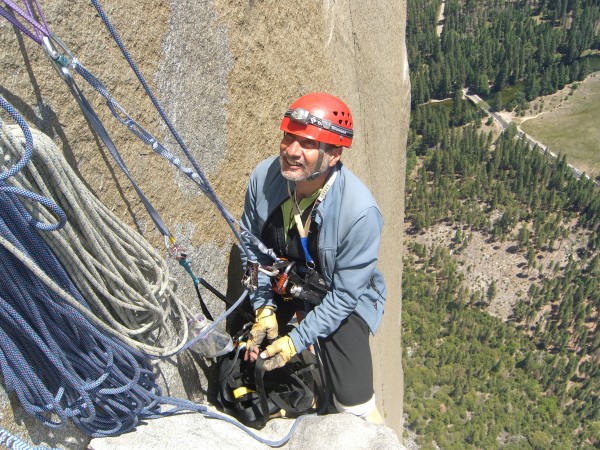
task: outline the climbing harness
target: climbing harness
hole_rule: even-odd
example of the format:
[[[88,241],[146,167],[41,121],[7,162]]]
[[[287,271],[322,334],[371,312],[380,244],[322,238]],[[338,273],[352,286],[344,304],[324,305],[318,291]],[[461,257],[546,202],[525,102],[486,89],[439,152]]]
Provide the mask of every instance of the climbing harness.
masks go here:
[[[275,270],[271,273],[272,287],[273,291],[282,296],[285,301],[293,298],[303,300],[314,306],[320,304],[328,291],[328,284],[315,268],[315,263],[308,249],[308,235],[313,215],[315,209],[325,198],[336,178],[338,172],[334,171],[328,179],[315,200],[304,223],[302,221],[302,213],[295,191],[292,191],[289,180],[287,185],[289,200],[291,204],[294,223],[298,232],[305,259],[304,266],[295,261],[283,259],[271,267]],[[287,210],[283,210],[285,216]]]

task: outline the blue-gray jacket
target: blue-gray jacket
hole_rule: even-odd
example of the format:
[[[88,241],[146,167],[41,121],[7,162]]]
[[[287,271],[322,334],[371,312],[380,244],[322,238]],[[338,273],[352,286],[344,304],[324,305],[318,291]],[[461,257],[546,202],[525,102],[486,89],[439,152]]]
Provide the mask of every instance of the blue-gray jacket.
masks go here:
[[[328,336],[338,328],[342,321],[355,311],[364,319],[374,335],[383,316],[386,291],[383,276],[377,268],[378,252],[383,221],[379,207],[367,187],[348,169],[340,162],[332,169],[338,172],[337,178],[323,201],[313,211],[313,219],[319,228],[318,246],[322,275],[329,284],[329,291],[321,304],[308,313],[303,321],[289,335],[299,353],[319,338]],[[260,238],[263,227],[271,212],[288,197],[287,182],[281,175],[279,157],[273,157],[261,162],[251,174],[245,200],[245,205],[242,223],[251,233]],[[252,295],[252,303],[255,310],[261,306],[274,305],[270,281],[267,275],[259,273],[259,287]],[[273,261],[250,244],[248,248],[260,265],[271,265]]]

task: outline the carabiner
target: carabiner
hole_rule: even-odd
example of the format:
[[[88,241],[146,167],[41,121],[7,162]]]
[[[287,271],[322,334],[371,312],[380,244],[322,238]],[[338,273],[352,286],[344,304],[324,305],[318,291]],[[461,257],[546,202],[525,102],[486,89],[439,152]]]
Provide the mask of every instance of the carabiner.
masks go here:
[[[289,261],[287,266],[283,272],[278,275],[274,276],[275,280],[272,286],[273,291],[281,295],[285,295],[289,279],[289,273],[293,266],[294,266],[295,262]]]
[[[50,61],[61,77],[65,78],[70,76],[68,68],[75,60],[74,56],[60,39],[53,35],[42,37],[42,46]],[[56,45],[61,49],[64,53],[58,52]]]
[[[48,36],[44,36],[42,39],[43,47],[46,53],[51,59],[55,63],[62,67],[67,67],[68,63],[68,58],[64,55],[58,52],[55,47],[52,43]]]
[[[273,284],[272,285],[272,290],[276,293],[280,295],[284,295],[286,292],[286,288],[289,280],[288,275],[287,273],[283,273],[274,277],[275,279]]]

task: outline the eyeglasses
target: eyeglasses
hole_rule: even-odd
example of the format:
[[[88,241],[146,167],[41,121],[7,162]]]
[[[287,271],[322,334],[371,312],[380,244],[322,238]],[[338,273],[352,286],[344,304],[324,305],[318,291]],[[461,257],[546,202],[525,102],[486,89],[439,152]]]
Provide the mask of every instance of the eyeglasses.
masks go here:
[[[319,148],[319,142],[315,140],[292,134],[293,133],[284,132],[282,142],[287,146],[291,145],[296,140],[300,146],[304,149],[310,150]]]

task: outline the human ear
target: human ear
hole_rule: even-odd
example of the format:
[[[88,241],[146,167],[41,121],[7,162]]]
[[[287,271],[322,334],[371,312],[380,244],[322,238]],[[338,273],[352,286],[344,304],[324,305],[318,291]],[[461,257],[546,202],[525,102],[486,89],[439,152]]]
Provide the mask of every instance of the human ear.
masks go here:
[[[335,166],[340,159],[342,154],[343,147],[337,147],[333,146],[328,152],[330,154],[331,158],[329,162],[329,167],[331,167]]]

